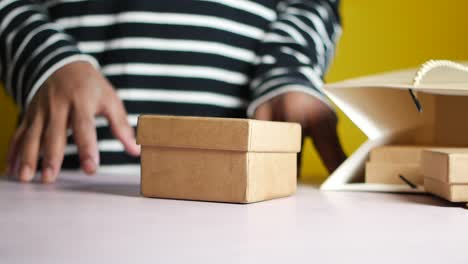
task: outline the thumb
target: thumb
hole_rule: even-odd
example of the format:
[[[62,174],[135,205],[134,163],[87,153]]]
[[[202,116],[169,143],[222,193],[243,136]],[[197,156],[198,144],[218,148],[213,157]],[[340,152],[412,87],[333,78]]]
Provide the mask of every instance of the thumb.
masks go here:
[[[135,134],[133,129],[129,123],[127,117],[127,113],[122,102],[118,96],[112,91],[113,94],[103,99],[106,101],[103,106],[102,114],[108,119],[113,135],[123,144],[125,149],[127,153],[134,156],[138,156],[140,153],[140,147],[136,143]]]

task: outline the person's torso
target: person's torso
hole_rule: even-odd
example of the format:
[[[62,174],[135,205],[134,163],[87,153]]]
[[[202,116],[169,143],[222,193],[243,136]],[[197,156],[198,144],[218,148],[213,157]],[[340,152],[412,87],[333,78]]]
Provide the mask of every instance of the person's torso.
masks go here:
[[[249,100],[249,82],[253,73],[256,59],[256,51],[260,42],[272,20],[276,18],[276,6],[279,0],[259,0],[255,1],[239,0],[129,0],[111,1],[107,0],[93,1],[52,1],[45,1],[50,17],[54,21],[76,40],[80,50],[95,57],[100,64],[102,73],[107,77],[117,90],[128,112],[131,125],[135,126],[138,114],[198,115],[202,116],[245,117],[245,110]],[[126,155],[113,137],[105,121],[99,117],[96,122],[102,164],[133,163],[138,161]],[[64,160],[64,167],[77,167],[78,158],[72,147]]]

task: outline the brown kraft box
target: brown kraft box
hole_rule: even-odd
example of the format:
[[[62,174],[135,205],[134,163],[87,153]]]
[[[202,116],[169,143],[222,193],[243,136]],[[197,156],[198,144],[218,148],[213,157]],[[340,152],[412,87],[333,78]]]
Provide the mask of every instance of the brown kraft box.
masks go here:
[[[440,149],[432,149],[424,151],[422,160],[422,164],[424,177],[424,186],[426,191],[453,202],[468,202],[468,148],[442,148]]]
[[[248,203],[288,196],[294,193],[296,189],[297,167],[297,155],[301,147],[301,129],[300,124],[242,119],[141,115],[138,120],[137,143],[141,145],[141,191],[143,196],[150,197],[195,200],[238,203]]]
[[[408,184],[399,177],[402,176],[407,180],[412,183],[416,185],[423,185],[423,179],[422,170],[419,163],[395,163],[373,162],[366,163],[365,181],[368,183],[398,184]]]
[[[403,177],[412,184],[417,185],[423,185],[424,179],[421,166],[421,159],[422,153],[428,146],[396,145],[386,145],[375,148],[370,151],[369,160],[366,164],[365,169],[365,183],[392,184],[409,184],[400,177]]]

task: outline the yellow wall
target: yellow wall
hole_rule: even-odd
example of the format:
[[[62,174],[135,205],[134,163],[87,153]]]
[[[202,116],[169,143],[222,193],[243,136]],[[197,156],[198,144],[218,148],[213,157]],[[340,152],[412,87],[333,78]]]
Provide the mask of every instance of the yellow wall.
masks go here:
[[[432,58],[459,60],[468,59],[468,22],[464,23],[468,6],[468,1],[456,0],[437,1],[433,0],[343,0],[341,9],[342,13],[344,31],[336,55],[336,59],[327,78],[328,81],[336,81],[356,76],[384,71],[399,68],[412,67]],[[0,91],[0,172],[4,168],[5,152],[16,121],[16,111],[14,106],[1,89]],[[350,153],[365,140],[365,136],[340,112],[339,132],[346,152]],[[327,175],[309,141],[305,148],[304,166],[302,172],[306,181],[320,181]]]

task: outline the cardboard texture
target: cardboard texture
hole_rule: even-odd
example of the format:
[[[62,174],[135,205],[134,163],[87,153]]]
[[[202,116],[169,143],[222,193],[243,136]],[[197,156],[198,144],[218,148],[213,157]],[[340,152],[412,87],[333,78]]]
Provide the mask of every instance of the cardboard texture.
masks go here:
[[[398,184],[407,184],[400,178],[400,174],[406,179],[412,183],[418,185],[422,185],[424,181],[421,167],[419,163],[414,163],[410,164],[404,163],[390,163],[368,162],[366,165],[365,182],[368,183]]]
[[[141,145],[141,191],[144,196],[151,197],[241,203],[248,203],[288,196],[294,193],[296,189],[297,167],[297,155],[301,147],[301,128],[299,124],[241,119],[186,117],[143,115],[138,118],[137,143]]]
[[[333,102],[368,136],[368,140],[347,159],[321,186],[321,190],[341,190],[407,192],[424,192],[423,188],[412,189],[409,185],[364,184],[364,169],[371,150],[382,145],[414,145],[460,147],[468,147],[468,122],[462,122],[456,117],[463,113],[468,113],[468,73],[449,68],[442,67],[434,69],[427,73],[417,87],[412,84],[419,69],[412,69],[381,74],[334,83],[325,85],[324,90]],[[417,101],[422,107],[422,112],[418,111],[415,101],[408,90],[414,91]]]
[[[424,178],[424,186],[427,192],[431,193],[442,198],[452,202],[468,202],[468,185],[452,185],[448,184],[429,178]]]
[[[392,146],[383,146],[372,149],[369,156],[369,162],[366,163],[365,176],[365,183],[398,184],[408,184],[403,180],[401,179],[400,175],[410,182],[415,185],[423,185],[424,180],[420,164],[423,150],[428,147],[420,146],[403,146],[396,145]]]
[[[453,202],[468,202],[468,149],[450,148],[446,148],[442,149],[435,149],[427,150],[423,152],[422,164],[424,177],[424,186],[427,191]]]

